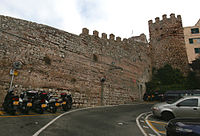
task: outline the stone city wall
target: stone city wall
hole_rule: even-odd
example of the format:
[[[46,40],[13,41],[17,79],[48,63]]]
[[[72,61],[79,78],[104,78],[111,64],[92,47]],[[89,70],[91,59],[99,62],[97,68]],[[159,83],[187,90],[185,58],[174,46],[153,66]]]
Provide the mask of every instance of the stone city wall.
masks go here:
[[[151,60],[149,56],[148,43],[134,41],[134,39],[122,39],[119,37],[115,38],[115,34],[110,34],[108,38],[104,32],[100,38],[98,31],[93,31],[93,35],[89,35],[89,30],[85,28],[82,31],[80,35],[73,34],[44,25],[0,15],[0,94],[0,101],[2,102],[6,91],[9,87],[11,79],[9,72],[14,62],[19,61],[22,63],[22,69],[18,70],[19,75],[14,78],[13,86],[19,91],[27,89],[61,91],[69,89],[73,97],[75,105],[84,107],[102,105],[111,105],[129,103],[141,99],[142,96],[145,90],[145,84],[149,79],[151,71]]]

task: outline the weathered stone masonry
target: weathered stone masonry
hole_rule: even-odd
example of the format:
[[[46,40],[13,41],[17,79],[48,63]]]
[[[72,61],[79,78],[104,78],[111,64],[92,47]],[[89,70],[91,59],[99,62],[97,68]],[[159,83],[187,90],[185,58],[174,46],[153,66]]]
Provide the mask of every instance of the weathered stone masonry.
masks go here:
[[[176,15],[172,13],[168,19],[166,14],[163,15],[162,19],[161,21],[159,17],[155,18],[155,22],[154,23],[151,19],[149,22],[150,41],[150,45],[152,50],[152,66],[156,68],[159,68],[165,65],[165,64],[169,64],[176,68],[180,69],[182,72],[187,73],[189,69],[188,68],[188,63],[186,50],[184,38],[184,34],[183,29],[181,16],[179,14],[176,18],[175,16]]]
[[[70,89],[76,106],[83,106],[83,107],[100,105],[102,101],[102,104],[107,105],[128,103],[140,99],[145,90],[145,82],[148,81],[151,69],[151,61],[149,54],[148,44],[143,42],[136,42],[133,38],[125,39],[122,41],[120,37],[115,38],[115,37],[112,33],[107,39],[107,34],[103,33],[100,38],[98,31],[93,31],[93,35],[89,35],[89,29],[84,28],[79,36],[53,28],[48,26],[27,21],[4,16],[0,16],[0,92],[0,100],[2,103],[3,96],[8,88],[11,78],[9,72],[12,67],[12,63],[16,61],[21,61],[23,65],[22,69],[19,71],[19,75],[15,77],[14,81],[15,89],[18,90],[30,88],[30,89],[41,90],[39,89],[58,91]],[[101,82],[102,77],[106,78],[105,82]]]

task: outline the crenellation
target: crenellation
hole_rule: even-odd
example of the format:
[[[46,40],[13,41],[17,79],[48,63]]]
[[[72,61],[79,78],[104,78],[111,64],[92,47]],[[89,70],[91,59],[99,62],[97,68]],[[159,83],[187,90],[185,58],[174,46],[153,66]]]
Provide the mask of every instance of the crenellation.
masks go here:
[[[94,29],[93,34],[95,37],[99,37],[99,33],[96,29],[95,31]]]
[[[102,37],[100,38],[104,39],[107,39],[107,34],[106,33],[102,33]]]
[[[177,19],[178,21],[182,21],[181,15],[177,15]]]
[[[170,16],[171,19],[176,19],[175,14],[173,13],[171,13]]]
[[[115,35],[114,34],[110,34],[109,37],[110,40],[115,40]]]
[[[119,42],[121,42],[121,37],[116,37],[116,41]]]
[[[159,17],[157,17],[155,18],[155,22],[154,22],[151,20],[148,21],[148,24],[150,25],[159,24],[157,23],[165,24],[163,23],[168,23],[169,21],[175,23],[177,21],[181,22],[179,21],[181,21],[181,16],[179,15],[177,15],[177,18],[176,18],[174,13],[171,13],[169,18],[168,19],[166,14],[164,14],[162,15],[162,19],[161,21]]]
[[[149,25],[153,24],[153,20],[149,20],[148,23]]]
[[[87,35],[89,35],[89,29],[85,28],[82,29],[82,34]]]
[[[167,15],[165,13],[163,16],[162,14],[162,19],[165,20],[167,19]]]
[[[158,17],[155,18],[155,23],[159,23],[160,22],[160,18]]]

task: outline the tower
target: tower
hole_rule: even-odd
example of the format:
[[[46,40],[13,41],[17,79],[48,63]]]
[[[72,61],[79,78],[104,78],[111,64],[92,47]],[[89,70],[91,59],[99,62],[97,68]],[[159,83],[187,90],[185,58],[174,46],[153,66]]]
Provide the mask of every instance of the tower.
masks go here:
[[[149,25],[150,43],[152,54],[152,63],[153,67],[158,68],[162,67],[166,64],[170,64],[173,68],[177,68],[181,70],[182,72],[187,73],[188,69],[188,62],[185,44],[184,37],[184,33],[183,29],[181,16],[179,14],[176,18],[175,16],[176,15],[172,13],[168,19],[166,14],[164,14],[161,21],[159,17],[155,17],[155,23],[151,20],[148,21]]]

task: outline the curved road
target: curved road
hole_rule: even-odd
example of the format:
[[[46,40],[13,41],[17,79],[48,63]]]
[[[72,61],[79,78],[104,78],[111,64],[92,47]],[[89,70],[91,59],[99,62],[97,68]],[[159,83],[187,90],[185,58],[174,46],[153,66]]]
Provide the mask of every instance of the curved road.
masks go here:
[[[150,105],[142,104],[138,104],[136,105],[128,105],[109,107],[90,109],[74,112],[63,116],[57,120],[51,125],[44,130],[39,136],[93,136],[132,136],[136,135],[138,136],[142,135],[141,131],[138,128],[136,123],[136,119],[138,115],[142,112],[149,111],[150,107]]]
[[[43,136],[137,136],[143,136],[142,132],[139,129],[136,122],[136,118],[142,113],[150,111],[151,104],[135,104],[131,105],[126,105],[107,107],[91,108],[73,112],[73,111],[62,116],[53,122],[48,127],[43,130],[39,131],[41,133],[37,134],[35,133],[42,128],[46,124],[58,115],[49,115],[13,117],[0,117],[1,123],[0,131],[5,133],[2,134],[7,136],[11,135],[20,136],[33,136],[31,135],[38,136],[36,135]]]

